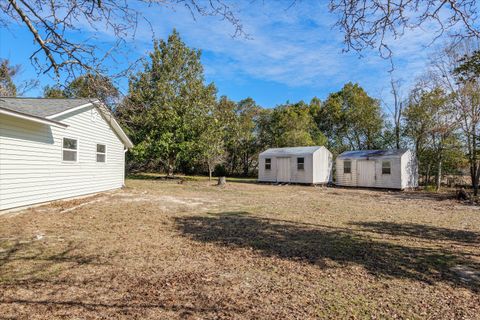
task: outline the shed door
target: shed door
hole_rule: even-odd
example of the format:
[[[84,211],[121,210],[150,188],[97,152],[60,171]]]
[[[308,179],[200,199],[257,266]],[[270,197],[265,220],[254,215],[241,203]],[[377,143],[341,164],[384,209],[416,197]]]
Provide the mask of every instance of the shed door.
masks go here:
[[[283,157],[285,158],[277,158],[276,163],[277,161],[277,182],[290,182],[291,167],[290,166],[290,158],[289,158]]]
[[[375,185],[375,161],[369,160],[363,160],[361,161],[357,161],[357,165],[358,181],[357,185],[359,186],[366,187],[374,187]]]

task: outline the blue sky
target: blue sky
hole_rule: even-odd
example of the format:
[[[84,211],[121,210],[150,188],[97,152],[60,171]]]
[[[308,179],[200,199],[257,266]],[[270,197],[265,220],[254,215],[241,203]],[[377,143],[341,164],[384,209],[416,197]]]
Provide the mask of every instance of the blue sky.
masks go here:
[[[220,95],[226,95],[234,100],[251,97],[264,107],[271,107],[289,101],[310,100],[314,95],[324,100],[329,93],[337,91],[348,81],[357,82],[372,96],[382,100],[387,106],[390,101],[389,75],[390,63],[379,57],[377,50],[363,52],[363,58],[354,52],[344,52],[343,35],[334,28],[335,16],[328,12],[327,1],[302,1],[287,10],[290,1],[258,1],[254,2],[246,1],[234,7],[249,37],[232,37],[234,30],[229,23],[218,18],[197,16],[193,19],[191,13],[183,7],[163,7],[144,10],[157,38],[166,38],[173,28],[177,29],[187,45],[201,49],[207,82],[215,82]],[[404,94],[417,76],[425,70],[428,56],[435,48],[426,46],[435,36],[426,30],[408,31],[401,39],[388,39],[393,50],[396,67],[394,76],[402,81]],[[0,33],[0,57],[10,59],[13,64],[20,64],[24,67],[17,81],[39,77],[40,87],[27,92],[27,96],[40,96],[44,85],[56,83],[50,77],[36,74],[28,59],[34,48],[32,38],[24,27],[11,25],[8,30],[1,28]],[[134,40],[128,42],[125,49],[126,54],[117,57],[116,67],[125,67],[133,61],[146,55],[152,47],[152,36],[150,26],[141,20]],[[108,47],[112,38],[109,30],[98,32],[86,26],[82,30],[85,35],[95,34],[98,42]],[[127,84],[125,80],[118,83],[125,93]]]

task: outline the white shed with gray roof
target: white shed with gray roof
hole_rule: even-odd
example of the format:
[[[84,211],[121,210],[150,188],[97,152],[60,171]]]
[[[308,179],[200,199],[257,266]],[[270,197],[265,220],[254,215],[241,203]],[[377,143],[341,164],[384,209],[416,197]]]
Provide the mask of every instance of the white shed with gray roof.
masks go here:
[[[65,198],[73,197],[122,187],[124,183],[124,175],[125,151],[133,145],[108,109],[96,99],[52,99],[30,98],[10,98],[0,97],[0,210],[15,208]]]
[[[336,185],[354,187],[368,187],[377,188],[400,189],[414,188],[418,187],[418,178],[417,161],[414,153],[407,149],[397,149],[393,150],[369,150],[347,151],[339,155],[336,160]]]
[[[333,160],[331,152],[322,146],[310,146],[304,147],[272,148],[260,153],[259,158],[258,181],[263,182],[294,183],[317,184],[326,184],[332,181],[332,172]]]

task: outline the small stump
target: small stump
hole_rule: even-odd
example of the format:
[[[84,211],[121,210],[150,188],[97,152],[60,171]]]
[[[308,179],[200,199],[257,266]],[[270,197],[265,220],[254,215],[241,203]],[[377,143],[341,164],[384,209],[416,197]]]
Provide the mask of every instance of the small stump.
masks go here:
[[[220,177],[219,176],[217,186],[222,186],[226,185],[226,177],[224,176]]]
[[[462,189],[457,190],[456,195],[456,199],[459,200],[470,200],[470,196],[466,191],[464,188],[460,188]]]

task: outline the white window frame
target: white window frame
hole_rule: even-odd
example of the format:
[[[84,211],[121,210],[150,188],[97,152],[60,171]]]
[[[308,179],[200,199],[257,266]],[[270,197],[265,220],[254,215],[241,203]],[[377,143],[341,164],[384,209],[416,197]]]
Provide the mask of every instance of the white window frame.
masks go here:
[[[64,136],[66,137],[62,137],[61,144],[61,155],[62,163],[69,164],[74,164],[79,162],[80,154],[79,149],[80,144],[80,140],[78,138],[74,137]],[[64,150],[69,151],[75,151],[76,153],[76,159],[75,161],[65,160],[64,161],[63,152]],[[72,149],[64,148],[64,139],[66,139],[75,140],[76,142],[77,149]]]
[[[381,168],[382,172],[381,170],[382,175],[391,175],[392,171],[392,161],[390,160],[382,160],[382,164]],[[383,164],[385,163],[389,163],[389,169],[390,173],[384,173],[383,170],[384,169]]]
[[[95,157],[96,163],[107,163],[107,151],[108,153],[107,144],[105,143],[96,143],[95,146]],[[102,162],[98,161],[97,157],[99,154],[103,154],[105,157],[105,161]],[[104,153],[98,152],[98,145],[103,145],[105,147],[105,151]]]

